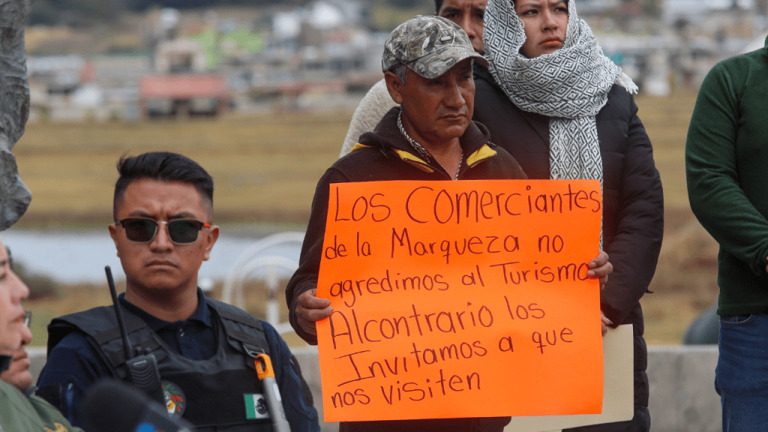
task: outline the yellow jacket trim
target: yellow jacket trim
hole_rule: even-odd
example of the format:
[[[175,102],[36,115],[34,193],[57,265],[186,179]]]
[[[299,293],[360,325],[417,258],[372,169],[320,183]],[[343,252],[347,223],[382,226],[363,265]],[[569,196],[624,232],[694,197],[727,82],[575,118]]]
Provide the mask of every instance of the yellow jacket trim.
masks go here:
[[[358,142],[350,149],[350,153],[356,150],[362,149],[365,148],[369,148],[373,146],[366,145]]]
[[[403,150],[395,149],[395,153],[404,161],[426,172],[431,173],[435,171],[427,162],[411,153]]]
[[[395,153],[404,161],[426,172],[431,173],[435,171],[427,162],[412,153],[398,149],[394,149]],[[470,167],[484,160],[496,155],[497,151],[485,144],[466,158],[466,164]],[[361,143],[356,143],[350,151],[352,152],[360,149],[372,147]]]
[[[491,148],[485,143],[483,146],[474,152],[466,158],[466,164],[471,167],[481,161],[494,156],[497,154],[497,151]]]

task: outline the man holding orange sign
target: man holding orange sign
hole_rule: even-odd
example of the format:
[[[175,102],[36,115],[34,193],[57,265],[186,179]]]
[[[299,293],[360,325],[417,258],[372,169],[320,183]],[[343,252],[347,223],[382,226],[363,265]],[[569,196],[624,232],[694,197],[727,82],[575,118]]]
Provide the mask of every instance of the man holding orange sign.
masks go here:
[[[350,154],[337,161],[319,181],[313,202],[311,215],[301,254],[300,265],[288,284],[286,291],[291,323],[299,335],[312,345],[317,343],[315,322],[330,316],[333,312],[328,299],[316,297],[320,261],[324,254],[344,254],[341,248],[324,248],[324,240],[333,183],[398,180],[435,181],[497,179],[525,179],[525,174],[515,159],[492,143],[486,127],[472,121],[475,88],[472,74],[473,62],[487,64],[486,60],[474,51],[468,36],[459,26],[442,17],[422,16],[408,21],[396,28],[386,40],[382,68],[389,93],[400,106],[392,109],[382,120],[373,132],[364,134]],[[409,431],[501,431],[509,418],[486,417],[341,423],[340,431]],[[603,277],[612,271],[606,254],[602,254],[589,265],[588,278]],[[372,211],[386,211],[377,204],[376,197],[371,197],[368,208]]]

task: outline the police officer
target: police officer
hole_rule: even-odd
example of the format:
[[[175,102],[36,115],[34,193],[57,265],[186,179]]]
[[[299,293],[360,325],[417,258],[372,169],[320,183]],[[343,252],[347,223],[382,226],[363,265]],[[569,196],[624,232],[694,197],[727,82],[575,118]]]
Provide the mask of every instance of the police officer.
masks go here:
[[[58,404],[74,425],[83,425],[79,412],[83,397],[91,385],[102,376],[130,380],[131,372],[126,356],[142,355],[154,357],[158,366],[162,396],[170,414],[183,417],[201,431],[271,431],[272,427],[254,364],[254,357],[265,352],[271,357],[282,398],[283,409],[293,431],[319,431],[318,416],[297,364],[284,341],[272,326],[234,307],[205,297],[197,285],[197,273],[202,262],[208,259],[219,234],[219,228],[213,224],[213,181],[206,171],[195,162],[181,155],[167,152],[153,152],[120,159],[118,165],[119,177],[115,186],[113,208],[114,224],[108,226],[126,277],[126,291],[118,297],[130,345],[136,350],[126,355],[114,308],[102,307],[57,318],[49,325],[48,360],[38,382],[40,393]]]

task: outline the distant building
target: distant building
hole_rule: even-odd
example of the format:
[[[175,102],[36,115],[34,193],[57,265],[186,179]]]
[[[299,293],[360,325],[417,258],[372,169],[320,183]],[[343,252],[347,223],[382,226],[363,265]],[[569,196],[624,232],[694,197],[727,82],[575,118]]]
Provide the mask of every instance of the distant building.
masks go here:
[[[204,74],[160,74],[143,76],[139,82],[139,104],[145,117],[200,115],[214,116],[226,110],[228,101],[228,90],[225,78],[218,74]]]
[[[603,11],[607,9],[616,8],[620,5],[620,0],[580,0],[578,4],[577,9],[579,14],[586,14]]]
[[[27,60],[27,67],[30,81],[34,81],[43,84],[49,94],[69,94],[76,90],[80,84],[81,73],[86,65],[85,60],[80,56],[71,55],[69,56],[29,56]]]
[[[226,110],[229,103],[229,94],[226,77],[221,74],[206,71],[204,52],[198,42],[186,39],[174,39],[160,42],[155,51],[154,65],[156,74],[142,76],[138,83],[139,107],[144,117],[149,118],[165,116],[193,116],[198,115],[215,116]]]
[[[721,11],[731,9],[735,7],[744,10],[753,10],[756,5],[755,0],[664,0],[664,11],[667,16],[685,16],[689,17],[709,13],[716,11]]]
[[[198,42],[187,39],[174,39],[160,42],[155,51],[155,72],[166,74],[181,73],[200,72],[206,70],[205,57],[203,51]]]

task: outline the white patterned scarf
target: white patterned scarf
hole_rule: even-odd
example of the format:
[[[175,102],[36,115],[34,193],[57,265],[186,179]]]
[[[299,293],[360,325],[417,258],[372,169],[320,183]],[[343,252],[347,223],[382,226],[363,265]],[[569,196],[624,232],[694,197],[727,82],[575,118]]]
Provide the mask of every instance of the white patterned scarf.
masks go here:
[[[484,40],[490,73],[514,105],[523,110],[551,117],[549,125],[550,155],[550,179],[595,179],[603,181],[603,169],[596,125],[595,116],[607,102],[607,95],[614,83],[621,85],[633,94],[637,92],[637,87],[631,79],[604,54],[587,23],[577,17],[575,0],[568,0],[569,14],[566,37],[563,48],[554,52],[530,59],[522,55],[519,51],[526,38],[522,22],[516,13],[511,0],[489,0],[485,17]]]

